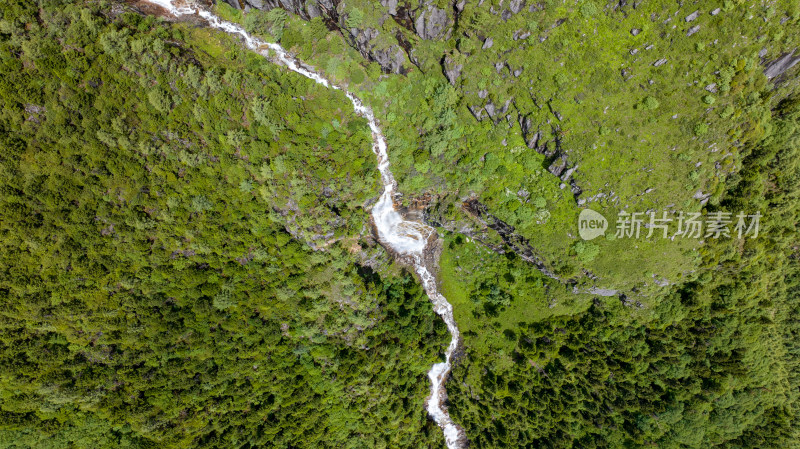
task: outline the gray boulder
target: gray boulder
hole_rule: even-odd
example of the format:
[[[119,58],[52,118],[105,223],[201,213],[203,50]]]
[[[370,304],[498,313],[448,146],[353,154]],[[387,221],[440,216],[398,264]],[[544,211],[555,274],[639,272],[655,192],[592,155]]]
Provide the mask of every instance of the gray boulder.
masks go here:
[[[549,172],[558,177],[560,176],[567,166],[567,158],[565,154],[561,154],[554,160],[548,168]]]
[[[460,77],[463,67],[463,64],[456,64],[452,57],[448,55],[444,58],[443,69],[444,73],[447,78],[454,87],[457,79]]]
[[[397,14],[397,12],[398,0],[381,0],[380,2],[382,6],[386,7],[388,11],[389,14],[393,16]]]
[[[484,109],[490,117],[494,119],[496,115],[496,110],[495,106],[491,100],[485,105]]]
[[[392,46],[388,48],[374,51],[372,55],[374,60],[384,69],[393,73],[403,73],[405,69],[404,65],[406,58],[404,51],[398,46]]]
[[[618,290],[610,289],[605,289],[596,287],[592,287],[589,289],[589,293],[592,294],[605,297],[615,296],[618,295],[619,291]]]
[[[422,38],[428,40],[432,40],[449,34],[450,19],[445,10],[429,5],[417,17],[414,23],[416,33]]]
[[[512,13],[515,14],[519,13],[525,6],[526,2],[526,0],[511,0],[511,1],[509,6]]]
[[[469,105],[468,108],[469,110],[478,121],[482,121],[484,117],[483,118],[484,109],[477,105]]]
[[[532,119],[528,116],[520,116],[519,119],[520,128],[524,139],[528,148],[535,149],[541,136],[541,132],[538,130],[534,131],[533,126]]]
[[[526,39],[531,35],[531,31],[525,31],[523,32],[520,28],[513,33],[512,38],[514,41]]]

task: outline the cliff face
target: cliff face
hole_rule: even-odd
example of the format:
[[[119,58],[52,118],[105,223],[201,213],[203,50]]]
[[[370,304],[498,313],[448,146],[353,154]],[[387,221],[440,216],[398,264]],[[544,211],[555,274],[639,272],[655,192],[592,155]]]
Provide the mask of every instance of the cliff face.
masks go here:
[[[417,63],[413,55],[411,41],[419,39],[428,40],[447,38],[452,34],[459,6],[453,4],[447,9],[435,5],[440,3],[433,0],[404,1],[400,0],[383,0],[372,5],[377,15],[357,26],[347,19],[352,14],[343,0],[221,0],[236,8],[247,10],[252,8],[266,11],[276,8],[281,8],[306,20],[322,17],[330,29],[338,29],[354,48],[358,50],[364,57],[376,62],[388,73],[404,73]]]

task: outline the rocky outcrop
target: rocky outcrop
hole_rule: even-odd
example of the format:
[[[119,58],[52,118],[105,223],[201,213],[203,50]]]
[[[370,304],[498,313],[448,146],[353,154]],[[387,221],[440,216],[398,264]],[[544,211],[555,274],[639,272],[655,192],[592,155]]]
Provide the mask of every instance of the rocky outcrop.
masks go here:
[[[510,11],[514,14],[516,14],[520,12],[525,7],[526,1],[527,0],[511,0],[509,5]]]
[[[452,21],[445,10],[441,9],[429,4],[425,7],[421,8],[414,21],[415,31],[422,39],[431,40],[441,38],[448,38],[452,30]]]
[[[800,61],[800,55],[795,55],[796,49],[790,52],[782,54],[781,56],[771,61],[765,63],[765,68],[764,73],[767,78],[771,79],[778,78],[790,69]]]
[[[282,8],[289,12],[299,16],[305,20],[309,20],[315,17],[320,16],[327,11],[335,10],[339,2],[338,0],[319,0],[311,2],[307,2],[303,0],[222,0],[237,9],[249,9],[270,10],[276,8]]]
[[[397,0],[381,0],[380,2],[382,6],[386,7],[387,9],[388,14],[389,14],[393,16],[397,15],[398,11],[398,7],[399,1]]]
[[[280,7],[306,20],[316,17],[322,17],[330,30],[338,30],[354,49],[359,51],[366,59],[377,62],[386,73],[404,73],[408,71],[407,50],[403,44],[408,42],[401,35],[397,36],[398,44],[379,48],[375,43],[380,33],[376,28],[368,26],[362,27],[347,27],[346,22],[347,14],[340,11],[342,0],[315,0],[311,1],[297,0],[224,0],[237,8],[241,2],[245,9],[253,8],[263,10],[268,10]],[[395,0],[385,1],[388,10],[399,14],[402,10]]]
[[[567,167],[567,155],[562,153],[554,159],[548,168],[548,171],[555,176],[560,177]]]
[[[379,34],[378,30],[370,27],[363,28],[365,29],[352,28],[348,30],[355,48],[361,53],[366,55],[370,53],[370,42],[378,36]]]
[[[533,125],[530,116],[519,116],[519,122],[522,134],[527,146],[532,149],[536,149],[540,138],[542,137],[541,131],[539,129],[533,130]]]
[[[338,31],[366,58],[379,64],[386,73],[405,73],[411,68],[408,62],[418,66],[406,34],[415,34],[425,40],[447,39],[451,36],[458,12],[464,3],[452,3],[450,8],[443,8],[441,3],[433,0],[380,0],[376,7],[384,10],[384,16],[375,23],[367,23],[358,27],[347,27],[345,21],[347,14],[347,7],[342,0],[221,0],[236,8],[245,10],[254,9],[267,11],[276,8],[281,8],[306,20],[322,17],[329,29]],[[385,36],[382,45],[378,45],[379,30],[386,20],[393,20],[399,27],[392,37],[397,40],[397,44],[387,46]],[[512,8],[521,8],[525,0],[513,0]]]
[[[463,68],[463,64],[458,64],[450,55],[446,55],[443,59],[442,63],[443,71],[446,77],[452,85],[456,86],[456,81],[460,76]]]
[[[556,280],[561,280],[550,269],[536,249],[532,247],[526,238],[515,232],[515,228],[489,213],[485,205],[473,198],[466,201],[462,204],[462,209],[475,218],[483,225],[497,232],[505,244],[524,260],[533,265],[546,276]]]
[[[484,108],[488,115],[494,122],[496,124],[506,115],[513,100],[513,97],[506,100],[502,107],[495,106],[491,100],[488,101]]]
[[[371,54],[373,59],[385,70],[392,73],[403,73],[407,69],[403,66],[406,61],[406,55],[402,48],[397,46],[393,46],[386,49],[374,50]]]
[[[522,134],[527,146],[546,157],[545,165],[550,173],[557,177],[562,181],[561,188],[565,188],[569,185],[570,189],[577,202],[582,191],[572,176],[578,168],[577,165],[573,165],[569,164],[567,154],[563,152],[560,145],[559,130],[557,127],[551,127],[552,140],[544,141],[542,132],[538,126],[535,130],[531,118],[529,116],[519,115],[519,123]]]

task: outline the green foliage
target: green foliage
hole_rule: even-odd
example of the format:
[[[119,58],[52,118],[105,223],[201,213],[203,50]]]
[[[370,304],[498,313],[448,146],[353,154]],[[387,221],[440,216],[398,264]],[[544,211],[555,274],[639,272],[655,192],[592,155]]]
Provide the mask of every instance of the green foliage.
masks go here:
[[[706,134],[709,130],[709,128],[708,124],[703,122],[696,123],[693,129],[694,134],[698,136],[702,136]]]
[[[735,110],[733,106],[732,105],[728,105],[724,107],[720,113],[720,117],[723,118],[728,118],[732,116],[734,114]]]
[[[248,33],[263,35],[269,35],[272,26],[272,22],[269,18],[268,13],[257,9],[253,9],[244,16],[243,26]]]
[[[441,431],[426,416],[423,404],[429,388],[425,374],[447,342],[447,331],[412,276],[399,270],[375,272],[362,261],[386,261],[362,234],[367,218],[360,205],[380,191],[368,126],[349,109],[344,95],[282,70],[244,51],[236,40],[189,25],[166,26],[152,17],[113,13],[109,5],[13,1],[0,4],[0,171],[0,234],[0,289],[3,299],[0,308],[0,446],[48,448],[89,447],[281,447],[285,448],[442,447]]]
[[[289,15],[283,8],[273,8],[266,12],[258,9],[252,9],[245,14],[243,21],[244,28],[249,33],[265,36],[272,39],[280,41],[283,35]]]
[[[573,249],[575,252],[579,261],[583,263],[587,263],[593,261],[600,251],[600,247],[592,243],[588,242],[581,241],[573,244]]]
[[[310,33],[309,37],[316,41],[324,38],[328,34],[328,30],[322,18],[318,16],[314,18],[310,21]]]
[[[242,10],[236,8],[224,2],[220,2],[215,5],[215,10],[218,15],[224,20],[232,22],[241,22],[243,14]]]
[[[580,5],[580,11],[581,15],[585,18],[590,18],[598,14],[599,11],[597,5],[593,2],[589,0],[584,0]]]
[[[157,88],[151,90],[148,94],[148,99],[150,103],[155,109],[164,114],[167,114],[170,110],[171,105],[171,101],[165,91]]]
[[[444,292],[454,299],[467,353],[448,384],[451,415],[464,426],[473,446],[488,448],[525,447],[674,447],[794,447],[798,437],[797,426],[800,398],[794,386],[800,378],[798,302],[800,271],[796,256],[795,236],[800,202],[800,151],[795,143],[800,135],[800,102],[791,96],[776,105],[770,119],[774,133],[746,144],[746,157],[739,175],[729,178],[719,203],[708,207],[713,211],[769,211],[770,218],[757,239],[716,240],[702,249],[703,260],[696,274],[665,289],[649,309],[637,302],[636,297],[592,298],[590,302],[567,305],[565,314],[548,312],[559,305],[541,302],[547,297],[567,303],[577,297],[556,289],[524,291],[522,286],[533,281],[518,282],[527,269],[489,251],[470,251],[458,238],[446,247],[442,259],[443,271],[459,279],[456,283],[447,282]],[[508,288],[510,309],[494,315],[466,314],[458,290],[477,291],[486,302]],[[572,246],[577,254],[591,254],[600,244],[579,241]],[[528,307],[516,307],[524,297]],[[493,290],[488,280],[499,279]]]
[[[358,28],[362,23],[364,19],[364,13],[360,9],[356,8],[352,8],[347,11],[347,15],[345,21],[346,26],[349,28]]]
[[[642,102],[642,106],[646,109],[649,110],[653,110],[657,109],[660,105],[660,103],[657,99],[652,96],[646,96]]]
[[[442,41],[420,40],[402,19],[377,22],[378,2],[339,5],[344,34],[329,31],[320,17],[305,25],[281,8],[243,13],[220,2],[216,11],[259,35],[279,41],[372,104],[388,139],[392,167],[406,197],[432,198],[426,216],[450,229],[470,229],[470,237],[448,234],[441,260],[443,291],[453,304],[465,344],[448,386],[450,414],[466,428],[472,447],[743,447],[786,448],[797,442],[800,321],[796,245],[798,156],[796,80],[766,80],[758,53],[768,47],[770,58],[798,46],[797,5],[781,0],[761,9],[727,0],[720,15],[706,14],[717,5],[697,3],[700,16],[689,26],[674,2],[530,2],[510,18],[501,2],[467,2]],[[3,359],[0,447],[442,447],[441,433],[418,405],[428,393],[424,373],[447,337],[411,276],[365,268],[385,263],[365,234],[363,205],[379,191],[366,123],[350,114],[345,97],[284,73],[217,34],[184,25],[166,27],[149,18],[65,2],[13,2],[0,6],[0,126],[3,252],[0,355]],[[538,151],[559,149],[577,169],[572,178],[606,215],[623,208],[700,210],[695,191],[712,192],[707,210],[770,211],[764,240],[698,243],[607,238],[576,243],[574,225],[579,210],[567,184],[546,171],[554,159],[528,147],[518,125],[527,118],[539,132]],[[351,47],[347,28],[380,30],[369,48],[384,50],[407,40],[414,58],[403,75],[383,74]],[[477,198],[513,232],[504,239],[463,210],[463,198]],[[464,67],[454,86],[446,81],[438,64],[448,54]],[[593,285],[620,289],[625,295],[601,298],[585,292]],[[567,283],[547,278],[529,261],[539,257]],[[497,115],[476,122],[468,106],[480,111],[490,100]],[[702,32],[686,37],[686,28],[697,24]],[[453,5],[438,3],[450,16]]]

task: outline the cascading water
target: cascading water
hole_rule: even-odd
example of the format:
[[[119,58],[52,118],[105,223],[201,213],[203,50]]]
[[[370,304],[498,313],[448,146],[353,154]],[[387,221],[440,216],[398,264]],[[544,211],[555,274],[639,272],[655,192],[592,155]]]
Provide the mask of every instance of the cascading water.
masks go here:
[[[444,384],[451,368],[451,358],[459,343],[460,335],[453,316],[453,309],[444,296],[439,293],[434,276],[426,268],[423,261],[423,254],[429,238],[435,233],[434,229],[422,223],[405,220],[395,208],[393,202],[396,184],[389,167],[386,141],[370,108],[366,106],[352,93],[344,91],[352,103],[356,113],[368,120],[373,140],[373,150],[376,155],[383,184],[383,191],[378,202],[372,207],[372,215],[380,242],[398,254],[411,260],[415,270],[421,280],[424,289],[431,301],[435,312],[443,318],[452,337],[445,354],[445,362],[434,364],[428,373],[431,384],[431,395],[427,402],[427,412],[442,429],[448,449],[460,449],[466,439],[464,431],[452,421],[444,407],[446,396]],[[265,42],[250,35],[239,25],[222,20],[210,12],[196,5],[179,0],[146,0],[163,8],[173,16],[196,15],[206,20],[210,26],[241,37],[249,48],[265,57],[326,87],[339,90],[340,88],[292,57],[278,44]]]

